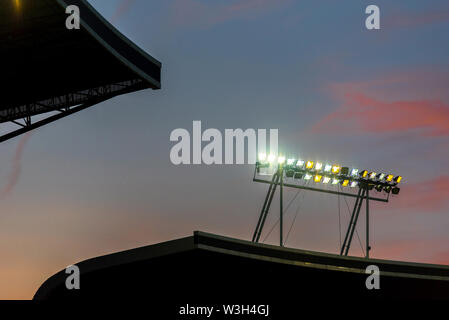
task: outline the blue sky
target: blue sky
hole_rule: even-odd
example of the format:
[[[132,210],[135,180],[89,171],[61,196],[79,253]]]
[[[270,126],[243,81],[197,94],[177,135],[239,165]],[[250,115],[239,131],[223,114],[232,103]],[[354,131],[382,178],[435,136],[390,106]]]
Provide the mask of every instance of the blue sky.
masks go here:
[[[334,161],[351,166],[396,172],[405,177],[401,195],[387,204],[374,204],[372,210],[372,257],[449,264],[448,208],[449,182],[447,166],[449,139],[449,72],[448,55],[449,7],[445,1],[342,1],[245,0],[225,1],[179,0],[171,1],[90,0],[92,4],[122,32],[163,64],[162,89],[158,91],[147,90],[116,98],[33,132],[23,151],[18,184],[2,200],[2,222],[0,226],[0,252],[5,261],[0,272],[0,288],[7,284],[15,289],[0,292],[1,298],[29,298],[45,279],[65,266],[86,258],[188,235],[197,229],[250,240],[267,187],[252,183],[252,166],[174,166],[170,161],[170,132],[178,127],[191,130],[192,120],[201,120],[204,128],[278,128],[280,149],[286,154],[326,161]],[[337,253],[339,240],[337,198],[307,193],[286,246]],[[12,170],[10,165],[21,137],[0,145],[0,155],[3,165],[0,174],[4,181]],[[364,28],[365,6],[375,3],[381,9],[381,30],[369,31]],[[296,202],[285,216],[288,230],[297,206]],[[278,212],[276,206],[267,224],[268,228],[275,222]],[[354,241],[351,254],[361,255],[360,245]],[[346,226],[348,213],[342,205],[342,224]],[[276,229],[266,243],[277,243]],[[287,202],[296,192],[287,191]]]

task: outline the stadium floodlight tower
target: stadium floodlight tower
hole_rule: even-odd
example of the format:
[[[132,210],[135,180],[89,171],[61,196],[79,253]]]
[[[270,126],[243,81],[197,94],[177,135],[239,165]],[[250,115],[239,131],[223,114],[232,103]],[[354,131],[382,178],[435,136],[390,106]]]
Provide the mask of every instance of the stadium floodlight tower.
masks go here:
[[[326,163],[300,159],[287,159],[283,156],[259,154],[254,173],[253,181],[270,184],[252,239],[253,242],[259,242],[260,237],[275,193],[278,185],[280,190],[280,215],[279,220],[280,246],[283,246],[283,188],[287,187],[356,198],[344,240],[340,250],[340,255],[348,255],[354,233],[363,202],[365,201],[366,213],[366,258],[369,258],[370,247],[369,242],[369,201],[389,202],[390,194],[398,195],[400,191],[398,185],[403,177],[385,173],[378,173],[374,171],[345,167],[332,163]],[[382,195],[381,197],[374,197],[370,195],[370,190],[374,190]],[[312,181],[313,185],[308,185]]]

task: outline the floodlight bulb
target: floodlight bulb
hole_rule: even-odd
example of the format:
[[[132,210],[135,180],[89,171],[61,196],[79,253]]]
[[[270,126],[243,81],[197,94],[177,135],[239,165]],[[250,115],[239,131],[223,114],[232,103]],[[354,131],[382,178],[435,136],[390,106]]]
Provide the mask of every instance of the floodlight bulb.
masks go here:
[[[385,178],[386,174],[382,173],[381,172],[378,176],[378,177],[379,180],[383,180]]]
[[[359,184],[358,183],[357,181],[352,181],[350,187],[354,188],[355,187]]]
[[[304,179],[305,180],[310,180],[312,177],[313,176],[309,174],[305,174]]]
[[[394,176],[391,174],[390,174],[386,176],[386,180],[387,182],[391,182],[393,180]]]
[[[335,178],[333,178],[332,183],[334,185],[338,184],[340,181],[339,179]]]
[[[306,166],[307,169],[312,169],[314,164],[314,162],[312,161],[307,161]]]
[[[363,170],[360,174],[360,175],[362,178],[366,178],[368,174],[368,171],[367,170]]]
[[[323,166],[323,164],[319,162],[317,162],[315,166],[316,171],[317,170],[321,170]]]
[[[323,179],[323,184],[328,184],[330,182],[331,178],[327,176],[326,175]]]
[[[265,161],[267,156],[266,155],[265,153],[259,153],[259,160],[261,161]]]
[[[332,166],[328,164],[326,164],[324,170],[326,172],[330,172],[332,168]]]
[[[377,172],[372,172],[369,174],[369,178],[372,180],[374,180],[375,179],[377,174],[375,173]]]
[[[359,171],[359,169],[355,168],[353,168],[351,172],[351,176],[357,176]]]
[[[402,180],[402,176],[398,176],[393,180],[397,183],[400,183]]]
[[[287,159],[287,165],[292,165],[294,163],[295,159]]]
[[[341,167],[337,165],[333,165],[332,168],[332,173],[334,174],[338,174],[340,172],[341,168]]]
[[[272,154],[270,154],[267,159],[268,159],[269,164],[270,163],[274,162],[275,158],[276,157]]]
[[[278,164],[283,164],[285,161],[285,157],[283,156],[279,156],[278,159]]]
[[[349,182],[348,178],[347,180],[346,178],[344,181],[343,179],[342,186],[344,187],[348,186]]]
[[[322,175],[315,175],[314,178],[314,182],[318,183],[319,182],[321,181],[322,177]]]

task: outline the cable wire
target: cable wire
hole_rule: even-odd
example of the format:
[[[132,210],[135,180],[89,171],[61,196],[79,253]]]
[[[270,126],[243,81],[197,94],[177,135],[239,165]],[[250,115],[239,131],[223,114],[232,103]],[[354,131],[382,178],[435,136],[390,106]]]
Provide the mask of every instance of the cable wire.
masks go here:
[[[354,226],[356,235],[358,239],[358,241],[360,245],[363,255],[365,256],[365,253],[359,236],[356,226]],[[351,211],[348,203],[345,196],[343,196],[344,199],[346,203],[348,210],[349,215],[351,216]]]

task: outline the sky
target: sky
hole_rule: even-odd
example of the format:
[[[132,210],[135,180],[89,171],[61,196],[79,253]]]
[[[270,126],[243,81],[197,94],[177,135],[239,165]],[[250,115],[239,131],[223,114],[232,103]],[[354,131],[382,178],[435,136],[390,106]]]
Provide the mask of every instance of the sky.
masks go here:
[[[192,121],[201,119],[203,128],[279,129],[279,150],[288,155],[401,174],[404,178],[400,194],[388,203],[371,203],[371,256],[376,258],[444,264],[449,264],[449,89],[449,41],[449,6],[446,1],[386,0],[363,1],[261,0],[89,0],[91,4],[123,33],[148,53],[162,62],[162,90],[146,90],[118,97],[0,145],[0,257],[0,299],[29,299],[48,277],[69,265],[93,257],[190,235],[197,230],[250,240],[268,187],[252,181],[253,165],[173,165],[170,161],[170,133],[178,127],[192,131]],[[303,192],[285,213],[285,229],[291,230],[286,243],[289,247],[337,253],[349,219],[348,209],[342,197],[339,218],[337,197]],[[381,30],[366,30],[364,9],[371,4],[379,5]],[[279,235],[276,228],[267,238],[267,232],[277,220],[279,209],[274,205],[261,240],[276,245]],[[360,257],[363,253],[356,237],[349,253]],[[358,233],[364,247],[364,215],[359,220]],[[286,203],[295,196],[297,190],[285,190]],[[346,199],[350,207],[355,200]]]

